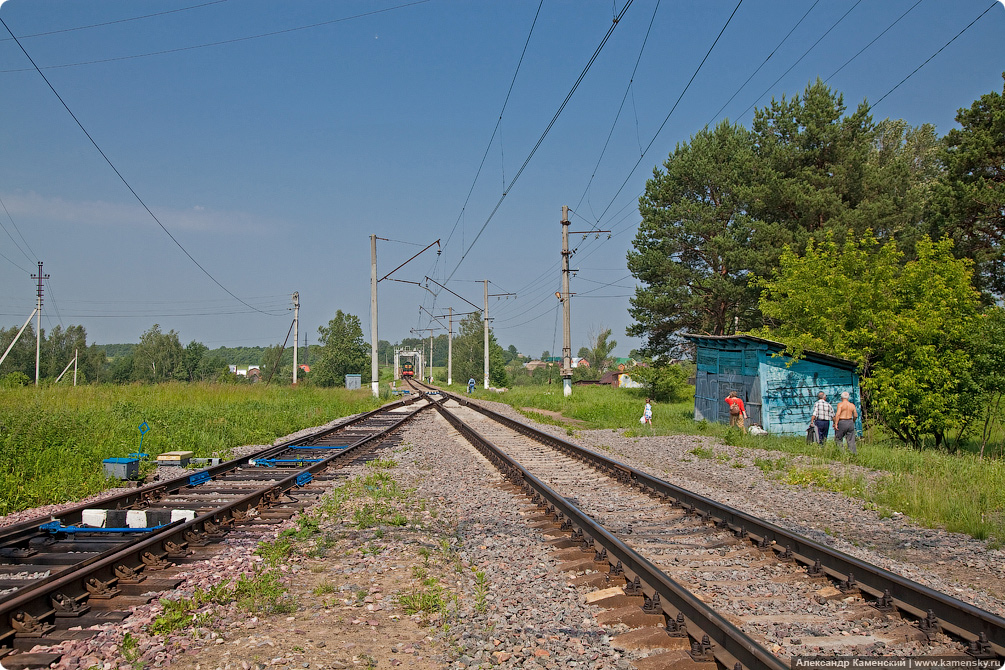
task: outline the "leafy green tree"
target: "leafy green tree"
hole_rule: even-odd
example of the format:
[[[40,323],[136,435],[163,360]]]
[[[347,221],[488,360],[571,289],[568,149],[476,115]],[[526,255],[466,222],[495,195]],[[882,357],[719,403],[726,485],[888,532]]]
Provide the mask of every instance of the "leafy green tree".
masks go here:
[[[967,344],[972,364],[970,375],[975,392],[974,397],[973,417],[978,421],[982,457],[989,440],[996,430],[1000,431],[1003,422],[1002,413],[1002,401],[1005,396],[1005,308],[994,307],[986,310],[972,321]]]
[[[110,368],[109,362],[103,346],[92,344],[80,352],[80,359],[78,366],[80,373],[78,383],[107,383],[111,381]]]
[[[909,261],[922,230],[926,198],[939,169],[937,137],[931,124],[914,128],[900,120],[873,121],[865,101],[849,114],[841,96],[818,80],[809,84],[801,95],[776,100],[756,111],[750,131],[725,122],[712,129],[705,129],[677,148],[649,183],[639,205],[643,220],[627,264],[640,283],[629,311],[635,320],[627,334],[646,338],[645,351],[651,355],[680,354],[680,331],[721,335],[760,327],[763,317],[758,310],[760,285],[756,280],[771,277],[785,247],[800,255],[809,244],[823,242],[829,234],[840,245],[848,234],[858,238],[871,230],[879,240],[897,241]]]
[[[36,340],[33,324],[29,324],[25,329],[20,338],[8,354],[0,369],[0,374],[5,375],[15,372],[20,372],[26,375],[33,381],[35,377],[35,344]],[[0,329],[0,356],[7,349],[20,329],[19,325],[8,329]]]
[[[196,381],[198,378],[198,371],[203,358],[208,353],[208,346],[194,340],[185,346],[182,363],[187,381]]]
[[[133,380],[133,374],[134,362],[133,353],[116,356],[111,362],[109,372],[110,380],[116,383],[124,384]]]
[[[647,367],[635,367],[631,369],[630,375],[633,380],[643,384],[647,393],[652,399],[662,402],[679,402],[688,398],[688,370],[681,365],[655,365]]]
[[[454,378],[465,382],[470,378],[474,378],[480,387],[484,373],[484,335],[482,318],[478,311],[465,317],[459,325],[458,334],[454,341],[453,349],[454,361]],[[502,348],[497,342],[491,328],[489,334],[489,383],[495,387],[505,387],[509,385]]]
[[[40,375],[44,378],[55,379],[81,350],[87,351],[86,332],[83,326],[71,325],[64,330],[60,325],[56,325],[47,333],[43,333],[43,342],[40,353]],[[78,372],[80,367],[78,355]]]
[[[167,333],[161,332],[159,324],[155,324],[152,328],[142,334],[140,341],[133,350],[132,378],[137,381],[156,383],[178,379],[185,379],[184,352],[176,331],[172,330]]]
[[[932,200],[934,231],[938,236],[946,235],[954,239],[956,255],[972,259],[975,264],[975,284],[988,301],[1005,297],[1005,165],[1005,86],[1002,93],[992,92],[982,96],[968,108],[960,108],[955,119],[962,127],[950,130],[943,139],[942,163],[945,169],[943,179],[935,186]]]
[[[195,373],[195,380],[209,382],[216,381],[223,374],[230,374],[229,369],[229,365],[225,359],[219,356],[210,354],[206,354],[201,358]]]
[[[706,128],[692,137],[689,143],[679,145],[647,184],[639,205],[643,219],[628,257],[628,269],[643,284],[637,288],[628,313],[635,319],[627,334],[646,338],[646,349],[654,353],[668,353],[682,346],[681,331],[722,335],[733,326],[735,316],[746,326],[756,311],[758,293],[747,284],[747,274],[759,263],[750,243],[756,223],[747,213],[747,193],[752,167],[754,147],[752,134],[740,126],[722,122],[712,130]]]
[[[588,353],[588,359],[592,368],[600,373],[609,368],[610,356],[618,342],[609,339],[612,333],[612,329],[603,329],[591,339],[591,347]]]
[[[360,320],[357,316],[338,310],[328,325],[319,327],[319,339],[321,346],[320,359],[312,370],[312,382],[321,386],[343,386],[346,374],[364,374],[370,366],[370,346],[364,341]]]
[[[783,97],[756,111],[752,123],[756,152],[748,202],[750,214],[759,220],[753,244],[764,252],[762,266],[753,268],[756,275],[766,276],[766,270],[775,266],[778,255],[785,244],[800,253],[812,237],[829,229],[836,230],[840,242],[845,231],[862,232],[871,227],[885,230],[886,226],[868,218],[857,209],[868,197],[865,168],[874,137],[874,129],[867,104],[863,101],[852,114],[845,115],[844,98],[818,80],[807,86],[801,96]]]
[[[284,350],[281,345],[277,344],[265,348],[261,356],[260,369],[262,380],[271,383],[279,383],[283,381],[283,371],[282,361]],[[292,381],[292,357],[290,363],[289,377]]]
[[[32,383],[32,379],[28,377],[28,375],[20,371],[15,371],[7,374],[0,378],[0,388],[17,388],[27,386]]]
[[[972,390],[967,380],[970,363],[964,344],[979,302],[971,284],[971,263],[953,257],[951,240],[933,242],[925,236],[916,244],[915,260],[903,264],[902,255],[893,241],[882,246],[871,233],[857,239],[850,235],[840,247],[832,237],[817,245],[811,241],[802,257],[786,247],[776,277],[762,281],[761,311],[770,319],[769,325],[757,334],[784,342],[795,357],[808,348],[855,360],[863,374],[862,387],[868,409],[902,440],[916,447],[923,446],[926,436],[933,436],[936,446],[943,446],[948,430],[963,428],[968,421],[967,399]]]
[[[211,357],[218,357],[223,359],[228,365],[232,364],[240,366],[249,365],[256,365],[260,363],[261,357],[264,347],[221,347],[205,352]]]

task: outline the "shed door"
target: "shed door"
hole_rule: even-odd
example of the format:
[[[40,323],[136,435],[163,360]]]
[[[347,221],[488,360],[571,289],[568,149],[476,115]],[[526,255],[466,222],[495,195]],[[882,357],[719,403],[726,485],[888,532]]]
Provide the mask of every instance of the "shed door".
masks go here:
[[[719,419],[722,423],[728,423],[730,417],[727,404],[722,400],[732,392],[736,392],[739,397],[743,399],[745,409],[747,414],[746,425],[750,425],[754,423],[761,424],[762,405],[758,380],[757,376],[752,376],[729,374],[720,374],[718,382],[718,389],[720,393],[718,405]]]
[[[703,420],[718,421],[718,390],[717,375],[707,372],[698,371],[696,374],[695,407],[694,420],[699,421]]]

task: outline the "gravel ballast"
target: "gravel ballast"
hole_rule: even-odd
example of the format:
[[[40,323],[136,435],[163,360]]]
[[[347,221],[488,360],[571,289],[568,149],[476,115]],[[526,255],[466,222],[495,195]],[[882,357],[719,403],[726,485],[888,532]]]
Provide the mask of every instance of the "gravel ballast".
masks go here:
[[[473,667],[626,668],[644,653],[617,650],[610,640],[625,628],[597,625],[597,609],[585,604],[585,590],[569,585],[569,576],[559,572],[546,537],[527,525],[528,502],[503,484],[494,469],[439,417],[429,412],[406,427],[399,448],[379,454],[397,463],[386,471],[403,487],[410,488],[407,526],[358,529],[346,521],[322,524],[323,529],[340,537],[323,561],[294,556],[284,568],[288,583],[330,580],[335,593],[318,599],[308,587],[294,587],[301,605],[295,614],[251,617],[232,606],[217,607],[213,625],[164,636],[150,635],[143,630],[163,609],[156,600],[119,626],[109,626],[95,638],[63,643],[61,668],[68,670],[132,668],[139,659],[145,667],[212,668],[300,667],[309,668],[376,667]],[[753,458],[778,458],[777,452],[743,449],[742,453],[711,438],[696,436],[623,437],[621,430],[579,431],[570,439],[562,427],[538,426],[683,487],[731,505],[1001,615],[1005,613],[1005,555],[970,537],[917,527],[901,514],[885,519],[856,500],[835,493],[779,484],[753,465]],[[183,588],[165,597],[191,596],[193,590],[242,573],[251,574],[262,558],[253,554],[258,543],[296,525],[290,520],[262,536],[231,534],[211,560],[186,566]],[[440,578],[447,607],[437,614],[406,614],[401,597],[422,590],[421,572]],[[690,453],[698,445],[729,458],[698,459]],[[504,404],[486,403],[497,411],[533,424]],[[347,469],[350,474],[366,474],[370,469],[360,464]],[[132,641],[128,654],[121,643],[128,632]],[[38,517],[38,511],[21,513],[21,518]]]

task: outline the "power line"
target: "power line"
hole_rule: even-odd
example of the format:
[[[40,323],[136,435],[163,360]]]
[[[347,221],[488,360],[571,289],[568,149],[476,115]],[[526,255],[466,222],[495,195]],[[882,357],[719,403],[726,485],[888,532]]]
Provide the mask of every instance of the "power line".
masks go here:
[[[751,80],[764,66],[777,51],[788,39],[798,27],[819,3],[820,0],[816,0],[797,22],[793,26],[778,44],[774,48],[742,85],[738,88],[713,116],[706,125],[710,125],[743,89]]]
[[[29,261],[37,262],[38,259],[33,250],[32,250],[14,221],[2,199],[0,199],[0,204],[18,235],[31,253],[30,255],[24,251],[3,224],[0,221],[0,225],[11,239],[14,244]]]
[[[491,221],[503,202],[530,162],[565,108],[608,41],[619,23],[632,4],[633,0],[627,0],[621,12],[615,19],[581,73],[540,137],[515,175],[500,197],[498,201],[477,234],[463,254],[455,267],[447,278],[445,283],[450,281],[456,272]]]
[[[740,115],[742,117],[752,108],[783,78],[805,58],[817,45],[859,5],[862,0],[857,0],[854,5],[850,8],[821,35],[800,57],[753,101]]]
[[[205,7],[228,1],[226,0],[211,0],[213,1],[187,7],[169,10],[133,17],[80,26],[19,36],[23,39],[46,36],[89,29],[134,21],[166,15]],[[0,38],[0,42],[6,41],[10,41],[11,38]]]
[[[42,72],[23,46],[1,17],[0,22],[12,37],[26,57],[84,134],[130,192],[164,232],[203,273],[220,288],[237,301],[255,311],[271,316],[275,316],[252,306],[234,294],[219,281],[191,255],[189,251],[177,240],[167,228],[156,216],[103,151]]]
[[[578,208],[588,194],[594,178],[608,147],[619,119],[628,95],[631,90],[643,54],[660,5],[660,0],[657,0],[650,22],[640,48],[638,56],[623,97],[610,130],[599,157],[588,182],[580,199],[576,206]]]
[[[52,288],[50,279],[46,279],[45,283],[47,287],[49,295],[49,301],[52,305],[54,311],[61,326],[63,325],[63,320],[57,305]]]
[[[905,17],[925,0],[918,0],[913,5],[888,26],[872,40],[844,63],[823,81],[826,83],[871,46]]]
[[[638,160],[612,198],[610,202],[598,218],[598,223],[606,214],[641,163],[645,155],[653,145],[699,72],[720,39],[744,0],[740,0],[720,30],[717,36],[680,94],[669,112],[661,124]]]
[[[483,167],[492,144],[501,124],[503,116],[507,106],[530,41],[544,1],[540,1],[514,73],[495,126],[472,183],[457,220],[448,236],[444,246],[448,245],[459,223],[462,219],[467,206]]]
[[[23,272],[30,273],[29,271],[24,269],[15,262],[1,252],[0,253],[0,257],[1,257],[9,262]]]
[[[1000,0],[996,0],[986,9],[951,39],[947,42],[920,65],[877,100],[877,101],[870,106],[874,108],[884,99],[892,93],[940,53],[993,8],[998,5]]]
[[[430,2],[432,0],[415,0],[415,1],[387,8],[362,13],[350,16],[317,23],[232,39],[138,54],[79,62],[46,66],[44,69],[58,69],[99,64],[157,56],[194,50],[237,43],[301,31],[375,15]],[[10,73],[30,71],[30,68],[0,70],[0,73]],[[18,40],[11,31],[13,39]],[[40,69],[33,63],[35,70]]]

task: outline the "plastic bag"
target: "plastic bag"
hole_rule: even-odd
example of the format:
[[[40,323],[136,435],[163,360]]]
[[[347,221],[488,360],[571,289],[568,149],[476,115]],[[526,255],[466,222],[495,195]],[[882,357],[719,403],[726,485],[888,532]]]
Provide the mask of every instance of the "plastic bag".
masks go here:
[[[640,418],[640,424],[645,424],[645,418],[644,416]]]

